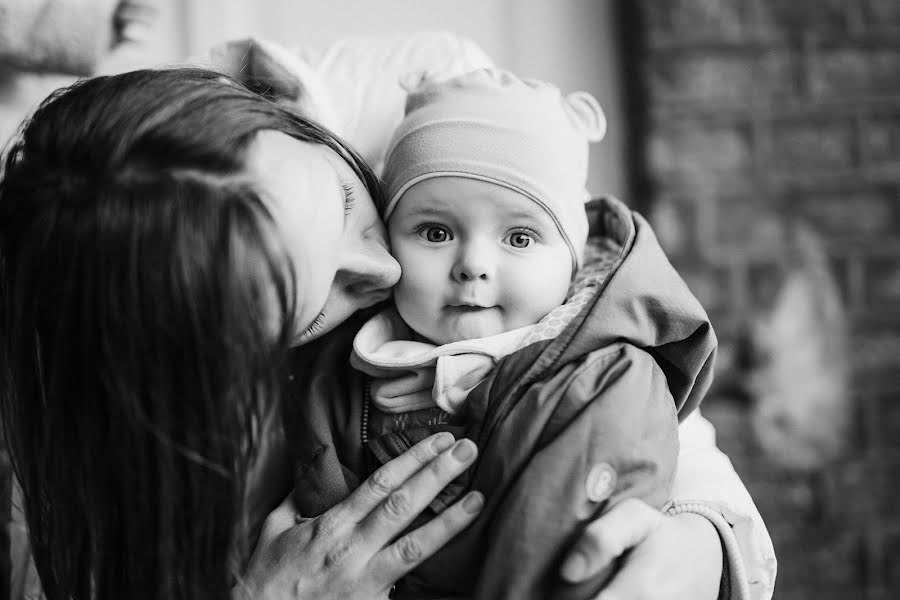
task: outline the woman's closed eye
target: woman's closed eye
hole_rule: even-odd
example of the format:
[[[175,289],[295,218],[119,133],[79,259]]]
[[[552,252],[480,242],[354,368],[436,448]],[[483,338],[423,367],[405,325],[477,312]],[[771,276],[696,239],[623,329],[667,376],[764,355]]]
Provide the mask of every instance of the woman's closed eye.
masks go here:
[[[357,199],[355,187],[349,182],[343,180],[341,184],[344,192],[344,211],[345,215],[349,215],[352,211],[356,203]]]
[[[323,330],[326,324],[326,317],[325,312],[323,309],[314,319],[310,324],[303,332],[300,337],[300,340],[306,340],[314,336]]]

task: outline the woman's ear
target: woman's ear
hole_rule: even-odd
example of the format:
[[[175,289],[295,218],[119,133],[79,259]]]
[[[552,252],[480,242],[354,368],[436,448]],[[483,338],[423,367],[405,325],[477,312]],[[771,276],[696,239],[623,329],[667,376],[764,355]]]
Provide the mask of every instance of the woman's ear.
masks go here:
[[[565,97],[564,102],[570,117],[575,125],[584,135],[589,142],[596,142],[601,140],[606,133],[607,123],[602,109],[594,96],[587,92],[580,91],[569,94]]]

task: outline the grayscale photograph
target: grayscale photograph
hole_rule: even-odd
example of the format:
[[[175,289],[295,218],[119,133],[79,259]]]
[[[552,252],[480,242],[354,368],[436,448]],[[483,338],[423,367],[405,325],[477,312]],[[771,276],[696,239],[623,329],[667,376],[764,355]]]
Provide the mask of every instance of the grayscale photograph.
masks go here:
[[[0,0],[0,600],[895,600],[900,596],[900,192],[900,0]]]

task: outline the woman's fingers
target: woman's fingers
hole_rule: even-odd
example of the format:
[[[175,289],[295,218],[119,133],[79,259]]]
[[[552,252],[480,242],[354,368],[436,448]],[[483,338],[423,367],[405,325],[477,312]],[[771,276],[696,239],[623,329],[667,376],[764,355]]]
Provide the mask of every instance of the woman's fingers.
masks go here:
[[[272,540],[288,529],[294,526],[296,521],[296,510],[292,496],[289,495],[276,509],[271,512],[265,520],[259,537],[258,544],[266,545]]]
[[[358,523],[368,516],[394,491],[433,460],[442,452],[451,447],[455,441],[451,433],[442,432],[426,438],[398,457],[385,464],[374,473],[345,500],[330,511],[338,511],[341,521]]]
[[[481,509],[483,498],[480,493],[473,492],[418,529],[395,540],[416,516],[421,513],[443,488],[473,463],[477,455],[476,445],[468,439],[455,442],[452,435],[444,433],[427,438],[399,457],[382,466],[346,500],[316,519],[316,533],[323,538],[346,537],[345,543],[339,543],[328,551],[328,564],[342,564],[350,554],[372,557],[356,564],[365,564],[370,584],[375,589],[387,588],[437,550],[472,521]]]
[[[484,497],[480,492],[469,492],[467,495],[426,524],[396,540],[393,544],[382,550],[373,562],[376,571],[382,573],[391,581],[395,581],[406,574],[442,547],[451,539],[472,523],[483,507]]]
[[[588,526],[563,564],[561,571],[562,577],[573,584],[584,581],[599,573],[610,565],[627,550],[643,542],[659,525],[664,515],[641,500],[627,499],[613,507],[607,512]]]
[[[300,523],[290,523],[294,518],[293,503],[288,499],[270,515],[242,583],[246,598],[268,597],[355,598],[383,597],[394,582],[436,551],[471,522],[480,510],[484,500],[480,493],[473,492],[418,529],[394,541],[443,488],[475,461],[477,449],[469,439],[455,442],[451,434],[438,434],[428,438],[381,468],[348,498],[320,516]]]
[[[443,488],[473,463],[477,455],[477,448],[471,440],[464,439],[456,442],[450,449],[443,452],[414,474],[402,485],[390,492],[378,508],[370,513],[361,524],[360,532],[365,540],[377,547],[381,547],[393,539],[420,514]]]
[[[722,549],[718,534],[710,521],[698,514],[683,513],[673,516],[663,516],[659,526],[627,555],[620,568],[595,600],[680,600],[686,598],[694,600],[714,600],[719,597],[719,590],[722,572]]]

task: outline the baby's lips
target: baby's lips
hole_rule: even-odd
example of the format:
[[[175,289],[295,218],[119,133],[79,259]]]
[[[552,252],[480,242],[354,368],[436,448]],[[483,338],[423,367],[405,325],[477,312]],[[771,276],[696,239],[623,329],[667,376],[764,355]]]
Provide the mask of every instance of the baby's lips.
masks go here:
[[[467,306],[471,307],[488,308],[493,308],[497,306],[495,303],[476,298],[468,297],[462,298],[454,298],[447,302],[447,307],[463,307]]]
[[[457,312],[475,312],[497,308],[497,307],[493,305],[489,305],[471,304],[464,303],[460,304],[448,305],[447,308],[452,311]]]

